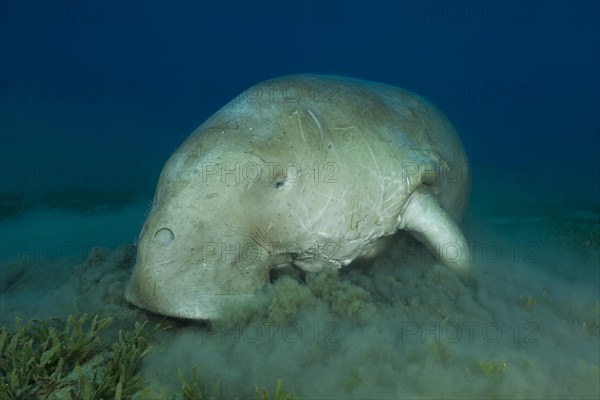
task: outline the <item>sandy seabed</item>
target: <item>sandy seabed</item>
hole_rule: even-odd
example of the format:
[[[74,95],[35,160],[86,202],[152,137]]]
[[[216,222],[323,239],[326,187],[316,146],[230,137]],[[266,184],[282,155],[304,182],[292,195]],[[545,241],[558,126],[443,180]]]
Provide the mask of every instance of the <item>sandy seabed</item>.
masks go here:
[[[283,275],[252,302],[238,308],[226,310],[226,322],[212,325],[167,319],[170,328],[153,336],[153,350],[143,362],[142,373],[154,390],[168,394],[181,392],[177,369],[188,372],[195,366],[208,388],[219,386],[227,398],[252,397],[255,385],[273,387],[277,379],[283,380],[285,390],[307,399],[504,398],[550,399],[600,398],[600,211],[589,207],[555,208],[538,205],[517,211],[471,209],[463,225],[472,249],[474,280],[463,282],[424,251],[407,251],[396,245],[368,264],[352,265],[338,272],[323,272],[302,277]],[[0,312],[3,325],[13,326],[15,317],[42,318],[85,312],[115,317],[115,327],[131,328],[135,321],[164,320],[126,304],[122,294],[136,256],[129,231],[138,231],[141,205],[101,214],[73,215],[63,211],[38,211],[3,221]],[[65,243],[71,243],[71,251],[64,253]]]

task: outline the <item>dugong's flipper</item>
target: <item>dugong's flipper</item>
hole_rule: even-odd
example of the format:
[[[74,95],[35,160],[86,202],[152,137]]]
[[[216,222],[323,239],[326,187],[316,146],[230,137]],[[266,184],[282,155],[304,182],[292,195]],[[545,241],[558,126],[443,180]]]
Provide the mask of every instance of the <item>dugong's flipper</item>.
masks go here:
[[[416,190],[409,198],[400,214],[398,228],[409,232],[428,247],[446,264],[452,268],[458,273],[463,274],[469,271],[469,251],[467,242],[459,227],[449,214],[443,209],[435,197],[427,189],[421,188]]]

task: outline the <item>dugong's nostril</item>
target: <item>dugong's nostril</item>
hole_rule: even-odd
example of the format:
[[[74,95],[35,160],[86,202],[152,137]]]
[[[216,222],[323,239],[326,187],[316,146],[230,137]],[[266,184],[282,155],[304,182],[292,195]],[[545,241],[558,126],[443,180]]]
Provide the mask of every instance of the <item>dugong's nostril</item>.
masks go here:
[[[155,232],[154,238],[159,242],[166,245],[170,244],[174,239],[174,234],[170,229],[166,228],[162,228]]]

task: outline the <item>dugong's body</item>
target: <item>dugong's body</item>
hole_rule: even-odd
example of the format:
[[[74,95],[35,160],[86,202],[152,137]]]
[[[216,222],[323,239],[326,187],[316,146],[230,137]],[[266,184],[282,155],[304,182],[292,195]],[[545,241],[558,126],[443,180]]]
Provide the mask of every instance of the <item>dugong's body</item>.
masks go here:
[[[269,284],[269,269],[291,264],[307,271],[341,267],[372,251],[377,240],[401,230],[408,231],[425,244],[448,266],[459,272],[468,271],[468,253],[465,240],[456,222],[461,216],[469,196],[470,178],[465,151],[451,124],[433,105],[418,95],[389,85],[333,76],[294,75],[263,82],[247,90],[220,110],[193,132],[170,158],[161,173],[152,208],[139,237],[137,261],[126,291],[126,299],[140,307],[164,315],[196,319],[218,319],[220,306],[245,299]]]

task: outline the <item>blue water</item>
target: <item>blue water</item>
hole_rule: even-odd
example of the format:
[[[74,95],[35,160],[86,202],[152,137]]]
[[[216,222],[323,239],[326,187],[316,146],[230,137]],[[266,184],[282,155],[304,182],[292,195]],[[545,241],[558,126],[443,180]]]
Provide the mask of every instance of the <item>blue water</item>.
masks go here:
[[[531,221],[551,215],[577,215],[569,220],[590,224],[592,262],[569,258],[574,244],[567,241],[563,263],[582,265],[587,269],[572,275],[589,277],[582,302],[597,300],[597,242],[600,202],[600,5],[596,1],[510,2],[361,2],[249,2],[241,1],[219,2],[88,2],[4,1],[0,3],[0,236],[2,264],[24,255],[49,264],[69,255],[70,267],[82,261],[92,246],[114,247],[135,240],[164,162],[193,129],[243,90],[257,82],[292,73],[336,74],[401,86],[422,94],[443,110],[458,130],[473,167],[473,193],[466,231],[478,233],[518,225],[518,234],[525,237],[535,231]],[[22,314],[45,315],[43,307],[28,305],[3,283],[2,323],[12,320],[22,304]],[[406,388],[377,392],[381,396],[438,396],[440,391],[427,392],[425,383],[418,391]],[[49,275],[32,285],[36,294],[24,296],[38,302]],[[567,267],[555,267],[562,275],[547,279],[566,291],[571,289],[561,286]],[[4,266],[3,275],[13,281],[36,274],[10,272]],[[579,355],[552,360],[575,368]],[[547,253],[541,245],[540,260],[556,260],[555,247]],[[66,269],[47,287],[59,287],[71,270]],[[179,348],[168,363],[176,371]],[[546,381],[539,375],[532,385],[543,388]],[[63,303],[49,301],[47,314]],[[599,365],[596,355],[584,364]],[[525,243],[512,236],[517,248]],[[449,392],[460,397],[460,386]],[[511,397],[511,391],[500,391],[500,396]],[[367,387],[358,397],[371,393]]]
[[[592,2],[423,3],[417,2],[292,2],[279,5],[257,2],[178,2],[168,7],[161,2],[88,3],[52,2],[2,2],[1,70],[2,74],[2,161],[35,162],[56,160],[131,161],[137,164],[134,178],[141,184],[154,182],[162,162],[189,132],[236,94],[253,83],[281,75],[303,72],[340,74],[412,88],[438,104],[456,125],[473,162],[538,163],[544,168],[537,175],[540,185],[552,184],[552,190],[564,192],[575,190],[598,199],[599,103],[598,3]],[[5,173],[6,189],[18,183]]]

